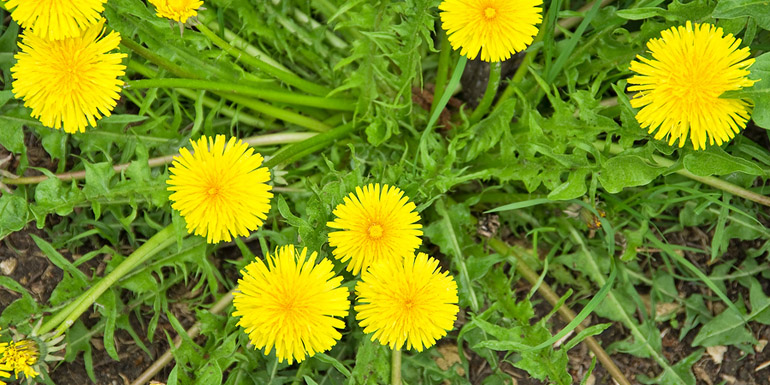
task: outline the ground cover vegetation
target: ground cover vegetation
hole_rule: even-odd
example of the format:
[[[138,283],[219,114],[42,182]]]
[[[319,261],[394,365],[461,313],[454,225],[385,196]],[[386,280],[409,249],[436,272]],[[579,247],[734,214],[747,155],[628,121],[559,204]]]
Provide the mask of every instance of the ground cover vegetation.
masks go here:
[[[770,187],[770,4],[752,0],[604,0],[592,2],[565,0],[208,0],[4,0],[0,50],[0,355],[0,382],[168,384],[766,384],[770,382],[770,230]]]

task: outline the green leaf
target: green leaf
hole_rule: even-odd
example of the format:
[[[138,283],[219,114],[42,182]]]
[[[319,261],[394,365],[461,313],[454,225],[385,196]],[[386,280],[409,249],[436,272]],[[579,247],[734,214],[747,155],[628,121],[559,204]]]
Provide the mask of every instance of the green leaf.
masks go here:
[[[0,198],[0,238],[1,240],[4,236],[13,232],[21,230],[26,225],[28,216],[27,201],[22,197],[16,195],[4,194]]]
[[[198,375],[194,383],[199,385],[220,384],[222,383],[223,374],[221,368],[216,360],[211,360],[197,373]]]
[[[510,129],[509,127],[514,114],[517,99],[509,99],[499,106],[495,108],[489,116],[479,122],[470,129],[472,132],[472,139],[465,155],[465,160],[470,161],[474,159],[480,154],[492,148],[499,143],[500,139],[505,131]]]
[[[106,196],[109,194],[110,188],[110,182],[115,173],[111,163],[107,162],[95,163],[83,162],[85,167],[86,174],[85,179],[86,184],[83,190],[87,198],[91,199]]]
[[[750,88],[745,90],[744,94],[753,100],[754,104],[754,109],[752,113],[752,118],[757,125],[770,130],[770,53],[765,53],[757,57],[755,62],[750,68],[751,72],[749,78],[755,80],[760,80]]]
[[[20,154],[25,152],[23,124],[22,120],[3,118],[0,121],[0,145],[4,147],[11,152]]]
[[[703,326],[692,342],[692,346],[702,346],[707,347],[721,345],[735,345],[754,341],[753,335],[746,327],[742,315],[732,308],[728,308]]]
[[[733,18],[752,17],[762,29],[770,30],[770,1],[766,0],[720,0],[712,13],[712,17],[717,18]]]
[[[724,175],[736,172],[742,172],[751,175],[761,176],[766,173],[755,163],[745,159],[728,154],[724,150],[719,147],[712,146],[703,151],[694,151],[685,155],[683,163],[685,168],[689,171],[698,176]]]
[[[648,379],[640,375],[639,381],[645,384],[666,385],[696,385],[696,378],[692,372],[691,369],[694,364],[699,361],[705,350],[703,349],[698,349],[680,361],[673,365],[670,371],[664,371],[661,375],[654,379]]]
[[[630,187],[646,185],[660,175],[666,168],[653,166],[649,164],[642,158],[636,155],[621,155],[608,159],[603,165],[599,176],[599,180],[603,187],[610,193],[617,193],[621,191],[626,187]]]
[[[552,200],[568,200],[580,197],[586,194],[587,190],[586,181],[586,177],[590,170],[582,168],[570,173],[567,181],[563,183],[549,193],[548,198]]]
[[[96,304],[105,320],[105,326],[103,338],[105,351],[109,354],[110,357],[117,361],[120,360],[115,346],[114,335],[117,318],[118,308],[117,310],[118,302],[114,290],[111,289],[104,292],[97,301]]]
[[[661,8],[655,7],[641,7],[637,8],[617,10],[616,15],[622,18],[630,20],[641,20],[659,16],[665,15],[665,10]]]
[[[389,383],[390,377],[390,349],[386,346],[384,346],[370,340],[369,336],[364,336],[356,349],[356,363],[351,373],[349,373],[349,385],[373,385]]]

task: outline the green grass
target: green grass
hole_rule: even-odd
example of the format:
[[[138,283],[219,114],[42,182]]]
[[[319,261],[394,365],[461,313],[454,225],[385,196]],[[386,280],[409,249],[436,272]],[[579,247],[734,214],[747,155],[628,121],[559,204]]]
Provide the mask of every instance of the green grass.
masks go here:
[[[765,186],[770,171],[770,22],[763,4],[746,0],[619,1],[590,4],[580,1],[546,1],[543,25],[535,43],[513,61],[520,67],[492,69],[493,82],[476,110],[468,105],[460,74],[478,68],[451,50],[438,20],[438,0],[368,1],[338,0],[279,1],[206,0],[197,25],[179,32],[139,0],[108,0],[105,13],[108,27],[122,33],[127,83],[114,114],[83,134],[71,135],[42,126],[13,95],[10,74],[19,28],[6,16],[0,35],[0,64],[5,88],[0,93],[0,145],[14,157],[0,168],[6,171],[0,203],[0,257],[24,260],[26,251],[13,249],[11,239],[28,239],[63,276],[46,302],[33,295],[28,283],[0,275],[4,293],[16,293],[0,316],[0,327],[22,334],[54,332],[65,336],[67,365],[80,365],[92,381],[121,356],[115,333],[125,333],[140,347],[144,371],[154,362],[167,384],[382,384],[391,382],[391,351],[369,340],[351,314],[340,342],[330,351],[291,367],[253,348],[232,314],[231,296],[240,268],[278,246],[295,242],[332,259],[325,225],[344,196],[368,182],[398,185],[419,208],[424,234],[421,250],[441,260],[458,284],[461,313],[455,327],[438,345],[464,352],[450,371],[438,366],[446,350],[403,351],[401,376],[404,384],[509,384],[512,367],[546,383],[574,384],[601,373],[596,383],[697,384],[692,366],[704,356],[704,348],[723,345],[752,354],[758,325],[770,325],[770,301],[761,284],[770,277],[766,259],[770,248],[770,187]],[[689,21],[714,23],[741,39],[756,59],[751,77],[762,80],[742,94],[755,102],[751,127],[729,143],[698,152],[657,141],[636,123],[626,87],[629,63],[659,31]],[[247,237],[214,246],[184,231],[184,220],[171,209],[166,188],[170,158],[191,139],[218,134],[247,139],[267,159],[276,196],[264,227]],[[591,369],[578,377],[569,359],[583,342],[596,358],[585,358]],[[654,376],[611,366],[629,355],[654,366]],[[669,330],[686,354],[673,360],[664,351],[661,330]],[[494,214],[501,225],[486,236],[476,231]],[[415,90],[434,90],[428,102],[414,103]],[[152,354],[148,346],[166,346],[178,342],[168,355]],[[61,368],[52,363],[40,382],[51,382]],[[344,286],[353,289],[357,278],[345,273]],[[95,358],[111,360],[96,370]],[[440,127],[448,111],[451,127]],[[619,332],[606,340],[608,327]],[[700,232],[704,241],[686,238]]]

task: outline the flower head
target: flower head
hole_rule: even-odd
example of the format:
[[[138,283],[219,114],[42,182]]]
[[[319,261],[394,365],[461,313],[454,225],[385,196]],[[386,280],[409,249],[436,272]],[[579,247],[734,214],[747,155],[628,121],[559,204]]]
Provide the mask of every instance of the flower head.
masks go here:
[[[356,317],[365,333],[373,333],[372,340],[377,340],[383,345],[389,345],[391,349],[400,349],[406,344],[407,348],[421,351],[432,346],[452,328],[458,311],[458,301],[457,286],[453,278],[445,272],[439,272],[438,261],[421,252],[416,255],[408,256],[396,263],[381,261],[374,264],[362,275],[361,280],[356,286],[356,292],[359,304],[354,307],[357,312]]]
[[[4,0],[6,9],[11,10],[11,17],[21,26],[43,39],[56,40],[81,36],[83,30],[96,23],[102,18],[100,14],[104,9],[104,4],[108,0]]]
[[[306,247],[298,254],[292,244],[277,249],[276,254],[265,256],[266,263],[260,260],[251,263],[241,272],[244,277],[238,281],[239,289],[234,294],[235,317],[241,317],[237,325],[243,326],[252,343],[267,354],[275,347],[277,357],[280,362],[287,360],[290,365],[295,361],[300,362],[316,353],[330,350],[342,336],[338,330],[346,326],[342,318],[346,317],[349,309],[348,290],[341,286],[342,277],[335,277],[331,261],[324,259],[317,263],[317,253],[313,252],[308,259]]]
[[[747,78],[748,68],[755,60],[748,58],[750,53],[747,47],[739,49],[741,41],[730,34],[724,35],[722,29],[709,24],[693,24],[688,21],[685,26],[673,27],[662,32],[660,39],[651,39],[647,44],[652,60],[639,55],[630,65],[630,70],[637,74],[629,79],[629,91],[639,91],[631,101],[632,107],[642,109],[635,115],[639,123],[651,133],[656,130],[655,139],[669,138],[669,146],[679,139],[679,147],[684,146],[688,134],[695,149],[705,149],[707,139],[711,145],[728,141],[746,125],[750,115],[750,103],[742,99],[720,97],[723,93],[752,86],[755,81]]]
[[[28,378],[36,377],[38,374],[33,367],[37,362],[39,354],[35,341],[23,339],[17,342],[12,342],[0,348],[2,354],[0,357],[0,366],[5,366],[8,370],[12,370],[18,378],[21,372]]]
[[[70,133],[84,132],[87,125],[96,126],[96,121],[111,114],[124,82],[118,78],[125,74],[125,67],[121,62],[127,55],[120,53],[109,53],[120,44],[120,33],[113,32],[103,35],[104,19],[82,31],[79,36],[53,41],[25,31],[19,44],[20,50],[15,56],[17,62],[11,69],[13,76],[13,92],[16,97],[24,100],[24,105],[32,109],[31,115],[41,121],[43,125]]]
[[[332,254],[343,262],[348,262],[347,270],[355,274],[364,269],[374,262],[382,260],[394,261],[413,252],[421,243],[421,225],[417,223],[421,217],[415,212],[415,203],[409,202],[403,191],[395,187],[386,185],[381,188],[379,184],[371,184],[361,188],[356,186],[356,193],[344,198],[343,203],[337,206],[333,213],[337,217],[334,221],[326,223],[329,227],[342,230],[329,233],[329,245],[335,248]]]
[[[538,32],[536,25],[542,21],[542,0],[444,0],[439,6],[443,30],[447,30],[449,42],[454,49],[461,49],[461,54],[473,60],[481,53],[481,60],[492,62],[503,61],[511,57],[514,53],[524,50],[532,42],[534,37]]]
[[[197,11],[202,5],[204,1],[198,0],[148,0],[156,9],[156,16],[167,18],[184,24],[190,17],[194,17],[197,15]]]
[[[226,142],[225,136],[217,134],[216,138],[202,136],[197,142],[191,140],[193,153],[185,148],[180,149],[180,156],[176,156],[170,169],[171,176],[167,182],[169,191],[175,192],[170,197],[172,208],[179,210],[186,222],[188,232],[206,237],[209,243],[232,240],[231,236],[245,236],[262,225],[270,208],[271,186],[267,184],[270,178],[270,174],[266,167],[261,167],[263,160],[262,156],[240,140],[233,138]]]

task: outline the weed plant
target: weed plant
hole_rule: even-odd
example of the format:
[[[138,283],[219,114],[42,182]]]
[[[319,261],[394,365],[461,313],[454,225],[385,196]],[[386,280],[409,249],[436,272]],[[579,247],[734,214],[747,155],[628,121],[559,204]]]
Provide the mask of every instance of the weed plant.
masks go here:
[[[545,1],[532,44],[503,63],[467,59],[451,46],[440,17],[441,0],[207,0],[185,24],[157,16],[158,0],[110,0],[104,3],[105,33],[120,33],[124,83],[112,113],[73,135],[40,122],[13,86],[22,30],[5,8],[0,39],[0,173],[1,347],[0,380],[69,384],[65,373],[84,371],[87,381],[105,384],[118,361],[139,362],[126,378],[135,385],[157,380],[167,384],[471,384],[554,383],[733,384],[718,371],[699,374],[704,362],[762,355],[770,319],[768,254],[770,250],[770,186],[770,5],[752,0],[665,0]],[[337,209],[356,188],[373,184],[397,186],[418,213],[421,245],[406,249],[434,257],[456,286],[458,311],[444,337],[419,349],[395,349],[361,326],[355,294],[362,279],[329,244]],[[633,81],[632,61],[651,57],[647,43],[667,30],[690,24],[711,24],[739,39],[753,61],[743,86],[717,96],[744,101],[748,120],[734,138],[699,146],[695,136],[669,142],[640,118]],[[352,302],[348,311],[336,311],[341,325],[336,344],[296,362],[281,360],[274,350],[257,350],[234,312],[232,292],[246,266],[289,244],[305,249],[331,267]],[[264,157],[273,196],[260,228],[216,239],[189,233],[190,219],[171,207],[169,184],[171,161],[195,139],[218,136],[241,139]],[[55,275],[22,276],[23,265],[42,256]],[[740,374],[746,383],[767,384],[767,369],[746,365]],[[462,77],[463,72],[483,77],[482,93]],[[35,370],[18,372],[10,362],[12,351],[18,364]],[[138,347],[129,357],[126,339]],[[32,290],[41,280],[43,292]]]

